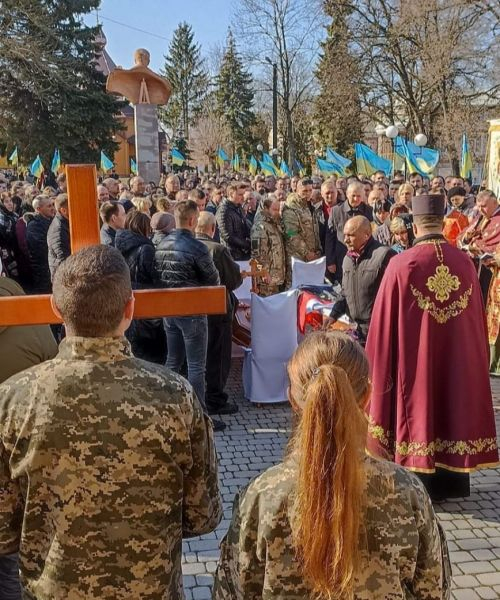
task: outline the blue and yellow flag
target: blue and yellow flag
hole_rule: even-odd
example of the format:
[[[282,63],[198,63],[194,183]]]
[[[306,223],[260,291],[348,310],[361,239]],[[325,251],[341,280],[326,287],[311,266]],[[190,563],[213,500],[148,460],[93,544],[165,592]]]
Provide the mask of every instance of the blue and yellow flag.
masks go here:
[[[58,149],[56,147],[54,154],[51,165],[51,171],[56,175],[57,175],[61,167],[61,159],[60,154]]]
[[[253,175],[255,175],[258,169],[258,164],[256,158],[252,155],[250,158],[249,162],[249,166],[248,168],[249,172]]]
[[[472,157],[470,152],[466,133],[464,133],[462,139],[462,152],[461,161],[460,174],[462,178],[472,180],[472,170],[473,166],[472,161]]]
[[[31,174],[37,178],[41,177],[43,173],[43,165],[41,159],[39,155],[37,155],[36,159],[35,159],[30,167],[30,170]]]
[[[235,154],[235,155],[231,162],[231,167],[233,171],[238,172],[240,171],[240,159],[238,154]]]
[[[216,160],[216,161],[220,166],[224,166],[224,162],[229,161],[229,158],[225,152],[220,146],[217,151]]]
[[[260,168],[264,175],[278,175],[278,169],[277,169],[275,164],[266,162],[260,161]]]
[[[341,175],[343,172],[339,166],[329,161],[317,158],[316,163],[318,170],[324,175]]]
[[[342,176],[347,176],[346,170],[352,163],[352,161],[334,151],[331,147],[327,147],[326,152],[326,160],[334,165],[338,168],[338,174]]]
[[[173,148],[171,152],[172,165],[181,166],[185,163],[185,158],[182,154],[177,148]]]
[[[280,166],[279,173],[281,177],[291,177],[291,172],[287,164],[284,160],[282,160]]]
[[[300,177],[304,177],[306,174],[306,170],[304,166],[296,159],[295,159],[294,163],[295,169],[298,173]]]
[[[134,176],[138,175],[138,169],[136,161],[135,162],[134,158],[130,158],[130,171]]]
[[[19,163],[18,150],[17,145],[9,157],[8,160],[12,165],[13,166],[17,167]]]
[[[358,175],[361,174],[369,177],[378,170],[383,171],[388,177],[392,170],[392,165],[391,161],[381,157],[368,146],[361,143],[357,143],[353,146],[355,147],[356,164],[356,168]]]
[[[114,164],[106,155],[103,151],[101,151],[100,168],[103,172],[105,172],[109,171],[114,168]]]
[[[394,143],[394,148],[395,154],[403,158],[406,162],[407,168],[410,173],[416,172],[423,176],[430,176],[438,164],[440,157],[439,151],[431,148],[424,147],[420,147],[401,136],[397,136]]]
[[[278,176],[278,170],[271,156],[267,153],[263,153],[262,157],[262,161],[260,161],[260,165],[262,172],[266,175],[271,175]]]

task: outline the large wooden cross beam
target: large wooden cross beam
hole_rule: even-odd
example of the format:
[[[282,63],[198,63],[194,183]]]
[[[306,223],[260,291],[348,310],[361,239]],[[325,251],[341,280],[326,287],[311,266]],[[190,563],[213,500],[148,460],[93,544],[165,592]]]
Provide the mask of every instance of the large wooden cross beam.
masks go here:
[[[134,318],[155,318],[167,316],[186,316],[204,314],[221,314],[226,312],[226,291],[224,286],[165,289],[134,291],[135,301]],[[99,221],[96,181],[97,177],[95,165],[67,165],[66,169],[72,254],[89,245],[96,245],[100,243]],[[0,326],[6,326],[36,324],[53,324],[62,322],[52,310],[49,295],[34,295],[4,298],[0,298]]]

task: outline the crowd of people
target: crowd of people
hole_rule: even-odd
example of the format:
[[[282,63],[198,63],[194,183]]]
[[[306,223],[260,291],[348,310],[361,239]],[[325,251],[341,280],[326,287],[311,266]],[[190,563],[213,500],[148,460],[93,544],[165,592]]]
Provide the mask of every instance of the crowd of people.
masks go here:
[[[234,292],[244,277],[237,262],[255,258],[264,275],[256,280],[258,294],[266,297],[290,288],[292,258],[308,263],[325,257],[325,279],[335,286],[335,301],[324,331],[306,336],[288,365],[290,403],[298,418],[285,462],[266,471],[237,497],[215,578],[214,598],[298,598],[449,599],[450,567],[444,535],[435,516],[426,488],[434,499],[468,493],[469,478],[427,480],[410,472],[430,473],[443,464],[452,471],[468,471],[498,461],[489,383],[486,326],[467,333],[470,322],[482,322],[487,307],[492,370],[500,361],[500,208],[492,191],[474,189],[462,178],[395,174],[391,180],[378,171],[371,178],[343,177],[206,176],[168,174],[155,186],[136,176],[125,182],[108,177],[97,186],[102,244],[71,255],[68,200],[64,175],[45,188],[0,177],[0,246],[3,272],[12,283],[5,293],[50,293],[66,327],[54,329],[60,353],[47,342],[33,360],[34,367],[5,380],[0,399],[1,482],[6,492],[0,498],[0,556],[20,554],[21,583],[30,597],[182,598],[181,538],[213,531],[222,516],[212,429],[221,430],[226,424],[210,417],[238,412],[225,391],[230,366],[232,321],[237,302]],[[193,287],[225,285],[228,311],[223,315],[133,320],[133,289]],[[429,447],[415,447],[438,395],[442,407]],[[446,344],[457,350],[464,335],[468,335],[458,386],[449,386],[458,357],[446,365]],[[464,414],[469,379],[483,382],[473,415]],[[439,432],[447,428],[451,409],[456,411],[453,440]],[[330,329],[347,316],[349,336]],[[414,385],[418,368],[423,385]],[[367,438],[370,456],[363,456]]]

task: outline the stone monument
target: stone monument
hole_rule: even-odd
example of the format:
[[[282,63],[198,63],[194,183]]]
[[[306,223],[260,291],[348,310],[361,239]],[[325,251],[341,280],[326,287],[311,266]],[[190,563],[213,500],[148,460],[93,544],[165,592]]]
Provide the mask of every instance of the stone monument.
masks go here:
[[[128,70],[118,67],[109,74],[106,87],[107,91],[124,97],[133,104],[135,113],[136,160],[139,174],[147,182],[152,181],[158,183],[160,175],[157,105],[165,105],[170,97],[172,90],[169,82],[149,69],[150,55],[146,49],[137,49],[134,55],[135,66]]]

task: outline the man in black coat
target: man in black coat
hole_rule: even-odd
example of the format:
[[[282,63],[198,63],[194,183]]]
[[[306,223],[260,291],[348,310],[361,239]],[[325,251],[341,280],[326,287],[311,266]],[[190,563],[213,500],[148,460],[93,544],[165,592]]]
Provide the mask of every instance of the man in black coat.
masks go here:
[[[103,203],[100,208],[100,215],[103,222],[100,232],[100,236],[101,244],[113,246],[115,245],[116,232],[119,230],[124,229],[125,225],[126,213],[124,206],[120,202],[112,201]]]
[[[357,333],[360,343],[365,344],[375,299],[385,271],[390,259],[396,254],[393,250],[381,244],[372,237],[371,225],[367,218],[359,215],[348,220],[343,231],[347,252],[343,262],[342,292],[340,298],[335,302],[330,315],[330,321],[335,321],[345,314],[355,323]]]
[[[196,238],[205,244],[209,251],[219,275],[221,284],[226,286],[227,308],[226,315],[208,315],[208,344],[206,378],[206,403],[209,414],[235,414],[238,410],[236,405],[228,403],[228,395],[224,391],[229,374],[231,363],[232,333],[232,322],[236,305],[236,298],[232,292],[242,284],[242,278],[238,264],[234,261],[229,252],[224,246],[213,239],[216,227],[216,221],[214,215],[209,212],[201,212],[196,229]]]
[[[35,198],[33,202],[33,207],[36,213],[33,219],[28,223],[26,233],[26,238],[30,261],[30,264],[33,275],[33,294],[50,294],[52,290],[48,256],[47,236],[50,225],[55,214],[54,198],[41,195]]]
[[[194,233],[199,213],[197,205],[193,200],[185,200],[177,203],[174,210],[176,229],[157,244],[155,255],[155,264],[162,287],[194,287],[219,285],[220,279],[212,258],[206,246],[200,241],[195,239]],[[207,315],[187,317],[168,317],[164,319],[167,336],[168,355],[166,366],[179,373],[186,358],[188,371],[188,379],[205,411],[205,381],[208,335]],[[225,426],[220,422],[214,422],[214,428],[221,431]]]
[[[56,270],[63,260],[65,260],[71,253],[69,218],[68,198],[66,194],[59,194],[55,200],[55,207],[57,212],[49,227],[47,235],[48,256],[48,260],[51,278],[52,281]]]
[[[251,226],[244,214],[242,208],[245,192],[248,188],[247,184],[243,182],[238,182],[227,187],[228,198],[223,200],[217,212],[216,220],[219,228],[221,243],[228,248],[234,260],[239,261],[245,261],[250,259],[251,249],[250,234]]]
[[[331,281],[342,281],[342,263],[347,251],[344,241],[344,226],[349,219],[355,216],[364,216],[371,222],[373,218],[372,208],[365,203],[365,191],[362,183],[356,181],[349,184],[346,192],[347,200],[341,204],[334,206],[330,214],[325,234],[325,253],[326,257],[327,273]]]

